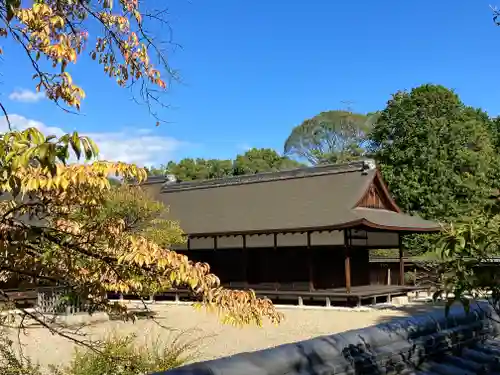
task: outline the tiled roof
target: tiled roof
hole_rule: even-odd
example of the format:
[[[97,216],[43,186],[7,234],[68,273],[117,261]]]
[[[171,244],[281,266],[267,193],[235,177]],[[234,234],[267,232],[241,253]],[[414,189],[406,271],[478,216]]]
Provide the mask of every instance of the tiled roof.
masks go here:
[[[390,196],[373,164],[366,161],[346,164],[330,165],[209,180],[165,183],[160,177],[147,188],[155,190],[155,196],[169,206],[172,217],[179,221],[182,228],[188,235],[263,233],[299,230],[351,228],[365,226],[383,230],[407,232],[439,231],[440,227],[437,223],[401,213]],[[369,193],[375,191],[380,200],[386,202],[385,207],[364,207],[361,203]]]
[[[500,341],[496,340],[485,340],[487,341],[467,346],[455,353],[447,353],[433,360],[426,361],[413,372],[415,374],[429,375],[433,374],[440,375],[473,375],[498,374],[500,370]]]

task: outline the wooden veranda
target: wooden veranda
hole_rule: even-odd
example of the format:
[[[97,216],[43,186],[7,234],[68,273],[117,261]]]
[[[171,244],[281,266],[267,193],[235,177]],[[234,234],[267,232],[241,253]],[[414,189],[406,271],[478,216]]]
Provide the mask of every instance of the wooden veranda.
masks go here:
[[[390,302],[391,298],[404,295],[419,288],[411,286],[385,285],[367,285],[352,287],[349,293],[344,287],[328,289],[321,289],[312,291],[301,289],[274,289],[258,284],[260,285],[239,285],[236,287],[229,285],[224,286],[228,288],[245,289],[250,289],[254,290],[257,296],[269,298],[275,302],[295,303],[299,306],[311,304],[320,305],[328,307],[338,303],[349,306],[361,306],[363,303],[374,304],[382,302]],[[190,299],[190,293],[185,289],[170,289],[151,298],[162,298],[166,297],[171,300],[178,301]]]

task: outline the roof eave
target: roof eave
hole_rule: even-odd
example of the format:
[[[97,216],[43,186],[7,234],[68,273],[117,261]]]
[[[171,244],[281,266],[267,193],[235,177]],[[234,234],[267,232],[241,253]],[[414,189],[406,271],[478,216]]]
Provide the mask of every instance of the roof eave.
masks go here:
[[[209,233],[188,233],[189,236],[199,237],[220,236],[248,235],[267,234],[292,233],[323,231],[330,231],[366,227],[371,229],[380,230],[387,232],[395,232],[399,233],[403,232],[420,233],[425,233],[438,232],[442,230],[442,225],[437,225],[436,227],[398,226],[387,226],[375,223],[365,219],[359,219],[352,221],[333,225],[312,227],[296,228],[267,229],[248,231],[217,232]]]
[[[391,232],[400,232],[423,233],[430,233],[434,232],[434,233],[442,231],[443,227],[437,223],[436,226],[423,227],[425,226],[390,226],[377,223],[364,219],[362,221],[362,225],[374,229],[386,231]]]

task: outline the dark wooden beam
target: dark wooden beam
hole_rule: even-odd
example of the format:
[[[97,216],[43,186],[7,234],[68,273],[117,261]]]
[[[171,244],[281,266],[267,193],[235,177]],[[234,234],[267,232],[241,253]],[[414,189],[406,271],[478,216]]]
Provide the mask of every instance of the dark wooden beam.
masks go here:
[[[274,262],[272,263],[276,264],[277,251],[278,245],[278,237],[277,239],[278,233],[273,233],[273,250]],[[273,273],[274,277],[273,283],[275,289],[278,290],[280,285],[276,276],[277,273],[275,272]]]
[[[400,280],[400,284],[402,287],[405,283],[404,276],[405,276],[404,272],[405,268],[404,264],[403,249],[402,238],[401,234],[398,234],[399,240],[399,264]]]
[[[243,245],[243,267],[244,281],[248,286],[248,259],[247,246],[246,235],[242,235]]]
[[[351,293],[351,268],[350,255],[352,239],[351,238],[351,231],[350,229],[346,229],[345,231],[344,229],[344,243],[345,247],[344,250],[345,262],[344,266],[345,270],[345,281],[346,291],[347,293]]]
[[[308,269],[309,287],[309,291],[314,291],[314,277],[313,258],[313,252],[312,254],[313,249],[311,247],[311,233],[307,231],[307,255]]]
[[[218,246],[218,241],[217,243],[218,237],[219,236],[215,236],[213,237],[214,245],[213,243],[214,251],[217,250]]]
[[[351,269],[350,256],[350,252],[351,248],[347,247],[345,249],[345,276],[346,292],[349,293],[351,292]]]

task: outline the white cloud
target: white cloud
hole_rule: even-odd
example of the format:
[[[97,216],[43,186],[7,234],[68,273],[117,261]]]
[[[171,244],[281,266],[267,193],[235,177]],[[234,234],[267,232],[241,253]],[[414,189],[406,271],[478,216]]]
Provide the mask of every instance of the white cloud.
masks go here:
[[[34,103],[39,101],[45,98],[45,93],[41,92],[36,92],[26,89],[16,89],[9,95],[9,99],[15,101],[23,102],[28,103]]]
[[[158,165],[174,158],[176,152],[183,148],[190,146],[187,142],[180,141],[174,138],[158,135],[148,129],[139,128],[139,129],[128,128],[115,132],[97,132],[87,133],[81,132],[80,135],[87,135],[96,143],[99,148],[99,158],[103,160],[116,161],[120,161],[128,163],[135,163],[141,166],[145,166]],[[23,130],[29,127],[34,127],[38,129],[46,135],[53,135],[60,136],[68,132],[60,128],[48,126],[41,122],[34,120],[15,114],[10,114],[9,119],[11,124],[14,129]],[[6,132],[8,128],[6,119],[2,116],[0,119],[0,132]]]
[[[148,134],[141,134],[143,129],[125,130],[121,132],[95,133],[86,134],[98,145],[100,152],[100,158],[106,160],[121,161],[129,163],[135,163],[142,166],[158,165],[172,159],[175,153],[184,147],[188,146],[188,143],[180,141],[175,138]]]

